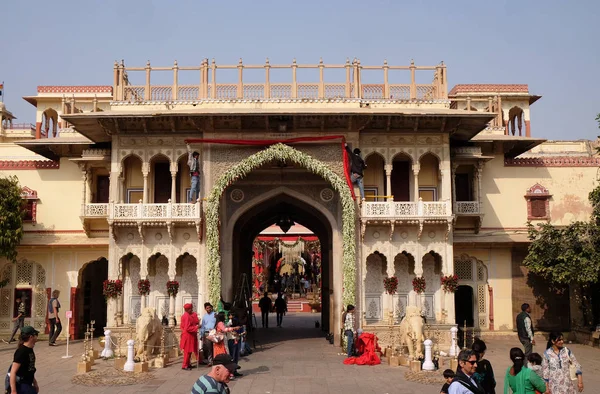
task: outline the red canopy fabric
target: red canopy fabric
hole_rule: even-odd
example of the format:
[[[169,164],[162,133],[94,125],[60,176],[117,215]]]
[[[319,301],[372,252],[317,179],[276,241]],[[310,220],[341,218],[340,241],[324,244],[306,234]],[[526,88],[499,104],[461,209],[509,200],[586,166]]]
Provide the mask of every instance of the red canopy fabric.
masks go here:
[[[344,364],[349,365],[377,365],[381,363],[381,361],[376,352],[381,350],[377,343],[377,338],[375,334],[363,332],[364,333],[360,334],[357,340],[356,346],[357,352],[361,355],[358,357],[349,357],[344,360]]]

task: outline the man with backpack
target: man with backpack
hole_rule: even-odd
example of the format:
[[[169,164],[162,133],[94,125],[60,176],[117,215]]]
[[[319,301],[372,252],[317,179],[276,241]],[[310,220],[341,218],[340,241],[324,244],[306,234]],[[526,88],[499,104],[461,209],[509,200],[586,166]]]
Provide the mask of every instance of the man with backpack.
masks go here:
[[[62,330],[62,325],[59,316],[59,310],[61,306],[58,300],[59,294],[60,296],[60,291],[55,289],[52,293],[52,297],[48,303],[48,318],[50,323],[49,342],[49,346],[57,346],[55,341],[60,334]]]

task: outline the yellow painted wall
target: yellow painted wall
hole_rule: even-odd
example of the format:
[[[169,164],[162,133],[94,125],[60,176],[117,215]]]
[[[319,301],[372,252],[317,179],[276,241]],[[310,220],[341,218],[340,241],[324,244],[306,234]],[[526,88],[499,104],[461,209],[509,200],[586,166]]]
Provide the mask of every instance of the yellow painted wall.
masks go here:
[[[36,191],[38,195],[37,214],[37,224],[25,224],[24,230],[82,230],[82,225],[79,217],[82,203],[83,183],[81,173],[77,165],[64,157],[60,161],[60,169],[24,170],[0,171],[1,176],[16,175],[22,187],[26,186]],[[9,144],[0,144],[0,157],[4,159],[14,158],[14,160],[27,160],[27,156],[35,158],[35,154],[21,147]]]
[[[597,167],[550,167],[546,168],[524,167],[505,167],[503,157],[497,157],[485,164],[482,177],[483,209],[485,214],[482,227],[495,228],[503,227],[508,228],[525,227],[527,220],[527,205],[524,196],[529,188],[538,183],[547,188],[552,196],[550,200],[550,207],[551,223],[557,225],[564,225],[576,220],[587,220],[592,210],[587,198],[590,191],[597,185],[596,179]]]
[[[425,186],[428,187],[438,187],[438,176],[439,168],[438,161],[436,157],[430,154],[429,154],[422,157],[420,161],[419,182],[419,187]]]

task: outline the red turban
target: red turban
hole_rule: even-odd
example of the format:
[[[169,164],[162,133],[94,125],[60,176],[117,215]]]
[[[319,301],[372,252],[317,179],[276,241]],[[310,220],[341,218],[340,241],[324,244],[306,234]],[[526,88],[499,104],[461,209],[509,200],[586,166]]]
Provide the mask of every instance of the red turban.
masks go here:
[[[185,303],[187,304],[183,304],[185,305],[183,306],[185,310],[190,309],[194,308],[193,307],[193,304],[189,303]]]

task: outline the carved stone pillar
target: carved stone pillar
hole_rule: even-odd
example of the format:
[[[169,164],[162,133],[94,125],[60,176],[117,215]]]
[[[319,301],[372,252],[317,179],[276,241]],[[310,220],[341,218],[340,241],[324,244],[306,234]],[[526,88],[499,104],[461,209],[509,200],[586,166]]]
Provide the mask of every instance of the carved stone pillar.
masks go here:
[[[92,181],[93,177],[91,171],[87,169],[85,182],[86,184],[86,192],[84,204],[85,203],[87,204],[92,203]]]
[[[124,203],[125,188],[124,184],[125,178],[122,174],[120,177],[119,175],[119,181],[118,198],[119,199],[115,200],[122,204]]]
[[[176,203],[176,178],[177,172],[175,171],[171,171],[171,201],[172,203]]]
[[[476,183],[475,188],[477,191],[477,196],[476,201],[478,201],[479,209],[479,213],[482,213],[482,189],[481,182],[484,163],[483,162],[479,162],[476,167]]]
[[[391,188],[391,176],[393,165],[387,163],[384,167],[386,176],[386,193],[389,197],[386,199],[389,201],[393,201],[392,193]]]
[[[448,201],[452,199],[451,190],[451,176],[450,161],[445,161],[440,163],[441,187],[441,194],[438,198],[439,201]]]
[[[175,297],[174,295],[170,295],[169,298],[169,325],[170,327],[174,327],[175,325]]]
[[[453,207],[455,206],[456,202],[456,171],[458,167],[458,163],[452,163],[451,170],[451,180],[452,186],[451,184],[452,190],[452,199]]]
[[[148,182],[149,168],[149,164],[147,163],[143,163],[142,167],[143,181],[143,198],[142,202],[145,204],[149,203],[148,202]]]
[[[418,164],[414,164],[412,165],[413,175],[413,180],[414,178],[413,185],[413,201],[418,203],[419,199],[419,180],[418,178],[420,170],[420,165]]]

